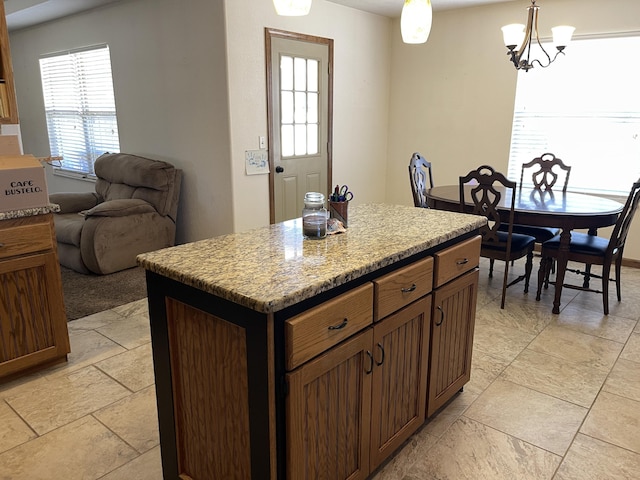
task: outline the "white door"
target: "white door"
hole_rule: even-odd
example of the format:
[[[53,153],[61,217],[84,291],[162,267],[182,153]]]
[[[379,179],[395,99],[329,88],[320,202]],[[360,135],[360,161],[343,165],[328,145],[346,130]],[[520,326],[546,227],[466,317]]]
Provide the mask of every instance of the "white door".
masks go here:
[[[320,192],[327,196],[330,189],[331,83],[332,40],[267,29],[267,80],[269,87],[268,112],[269,120],[270,190],[270,218],[273,223],[299,217],[303,207],[304,194],[309,191]]]

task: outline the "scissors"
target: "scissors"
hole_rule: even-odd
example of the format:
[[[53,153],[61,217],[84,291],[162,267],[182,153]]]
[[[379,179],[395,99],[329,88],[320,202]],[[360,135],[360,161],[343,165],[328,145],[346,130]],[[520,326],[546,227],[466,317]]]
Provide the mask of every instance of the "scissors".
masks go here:
[[[350,190],[349,192],[349,187],[346,185],[339,186],[337,185],[335,190],[334,193],[334,197],[338,199],[336,200],[342,202],[347,201],[351,201],[353,198],[353,194]]]

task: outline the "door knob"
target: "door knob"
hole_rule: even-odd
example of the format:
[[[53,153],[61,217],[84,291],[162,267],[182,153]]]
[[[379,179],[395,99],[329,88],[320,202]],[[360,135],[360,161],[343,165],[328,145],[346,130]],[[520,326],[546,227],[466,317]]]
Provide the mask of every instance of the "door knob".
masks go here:
[[[284,172],[284,168],[281,166],[277,166],[275,169],[276,173],[280,173]]]

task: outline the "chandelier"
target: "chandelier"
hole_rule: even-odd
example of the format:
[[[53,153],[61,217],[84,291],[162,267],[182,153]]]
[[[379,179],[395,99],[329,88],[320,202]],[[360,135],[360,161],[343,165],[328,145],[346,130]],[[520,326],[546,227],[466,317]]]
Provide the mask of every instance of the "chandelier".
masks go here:
[[[570,26],[557,26],[552,28],[553,42],[557,50],[553,59],[541,44],[538,33],[538,11],[540,7],[536,5],[536,0],[531,0],[531,5],[527,7],[528,13],[527,25],[519,24],[511,24],[502,27],[504,42],[508,50],[508,54],[516,69],[528,71],[537,63],[541,67],[546,68],[554,61],[561,52],[564,56],[564,50],[570,41],[575,28]],[[534,44],[534,39],[541,51],[544,55],[541,60],[537,58],[531,59],[531,49]]]
[[[432,21],[432,13],[431,0],[405,0],[401,15],[401,34],[404,43],[413,44],[425,43],[429,37]]]
[[[308,14],[310,10],[311,6],[312,0],[273,0],[274,6],[278,15],[285,16],[303,16]]]

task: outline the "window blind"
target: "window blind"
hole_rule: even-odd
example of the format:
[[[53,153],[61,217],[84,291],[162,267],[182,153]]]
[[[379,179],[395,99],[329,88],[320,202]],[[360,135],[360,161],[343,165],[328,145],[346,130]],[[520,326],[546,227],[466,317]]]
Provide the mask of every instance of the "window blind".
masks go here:
[[[626,196],[633,182],[640,178],[640,91],[637,87],[640,83],[640,68],[633,62],[629,61],[640,48],[640,36],[575,40],[567,47],[565,56],[561,56],[547,69],[536,67],[528,72],[519,71],[518,76],[512,130],[508,177],[519,182],[522,164],[547,152],[554,154],[572,167],[568,189],[574,191]],[[554,50],[550,44],[548,51]]]
[[[51,155],[63,157],[61,169],[88,175],[94,175],[93,161],[105,152],[120,152],[109,48],[105,45],[60,53],[41,57],[40,64],[44,101]]]

